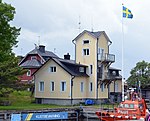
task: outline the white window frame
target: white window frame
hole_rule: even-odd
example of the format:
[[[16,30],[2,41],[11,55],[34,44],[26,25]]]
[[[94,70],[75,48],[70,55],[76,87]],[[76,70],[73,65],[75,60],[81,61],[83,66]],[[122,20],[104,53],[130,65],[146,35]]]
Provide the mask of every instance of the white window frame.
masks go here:
[[[55,91],[55,82],[54,81],[50,81],[50,91],[53,92]]]
[[[40,81],[39,84],[39,92],[44,92],[44,81]]]
[[[57,69],[56,66],[50,66],[49,68],[49,72],[54,73],[58,70]]]
[[[84,92],[84,82],[81,82],[80,85],[80,92]]]
[[[119,85],[116,81],[115,83],[115,92],[118,92],[119,90]]]
[[[79,67],[79,72],[84,72],[84,67]]]
[[[37,57],[35,56],[31,56],[31,60],[35,60],[33,59],[37,60]]]
[[[104,54],[104,48],[98,48],[98,54]]]
[[[92,92],[93,90],[93,83],[91,81],[89,84],[89,92]]]
[[[67,84],[66,86],[66,81],[61,81],[60,88],[61,92],[65,92],[67,87],[66,88]],[[63,88],[63,86],[64,86],[64,87]]]
[[[31,70],[28,70],[27,72],[27,76],[31,76]]]
[[[92,76],[93,72],[93,65],[90,65],[90,73]]]
[[[41,58],[41,63],[44,64],[44,60],[42,59]]]
[[[83,40],[83,44],[89,44],[91,42],[87,39],[85,40]],[[88,41],[88,43],[85,43],[85,41]]]
[[[83,56],[89,56],[90,54],[90,50],[91,49],[87,48],[82,50],[83,52]]]
[[[101,86],[101,92],[104,92],[104,82]]]

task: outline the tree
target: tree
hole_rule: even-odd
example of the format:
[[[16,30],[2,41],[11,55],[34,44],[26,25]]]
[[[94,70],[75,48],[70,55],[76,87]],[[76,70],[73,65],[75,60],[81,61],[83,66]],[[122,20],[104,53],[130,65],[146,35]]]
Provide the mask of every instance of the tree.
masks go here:
[[[129,86],[138,86],[140,80],[141,84],[141,87],[145,87],[149,85],[150,85],[150,63],[143,61],[139,62],[138,62],[134,68],[130,71],[131,76],[127,79],[127,82]]]
[[[18,66],[18,60],[16,56],[15,58],[15,54],[12,52],[12,48],[14,47],[17,47],[17,42],[18,44],[17,37],[19,36],[21,28],[17,28],[13,26],[11,26],[9,22],[13,20],[14,18],[15,10],[14,6],[13,8],[10,4],[3,3],[2,0],[0,0],[0,89],[5,88],[14,88],[16,83],[17,83],[18,77],[18,76],[23,74],[24,73],[22,68]]]

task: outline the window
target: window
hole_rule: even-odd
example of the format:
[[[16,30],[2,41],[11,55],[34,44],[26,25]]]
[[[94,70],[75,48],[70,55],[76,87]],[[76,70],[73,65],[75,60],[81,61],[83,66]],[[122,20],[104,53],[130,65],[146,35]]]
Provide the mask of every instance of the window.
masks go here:
[[[94,73],[93,72],[93,67],[94,66],[90,65],[90,74]]]
[[[89,49],[83,49],[83,55],[89,55]]]
[[[44,91],[44,82],[39,82],[39,91],[42,92]]]
[[[36,59],[37,61],[37,57],[36,56],[32,56],[31,59],[31,60]]]
[[[83,44],[89,44],[89,40],[83,40]]]
[[[61,90],[62,92],[66,91],[66,82],[61,82]]]
[[[50,84],[50,91],[54,92],[53,91],[55,90],[54,86],[55,86],[53,81],[51,81]]]
[[[79,72],[84,72],[84,67],[79,67]]]
[[[104,82],[101,86],[101,92],[105,91],[104,90]]]
[[[129,108],[129,104],[124,104],[124,108]]]
[[[89,87],[89,91],[92,92],[93,90],[93,86],[92,82],[90,82]]]
[[[31,76],[31,70],[28,70],[27,72],[27,76]]]
[[[50,68],[50,72],[56,72],[56,67],[55,66],[51,66]]]
[[[118,92],[118,83],[116,81],[115,86],[115,92]]]
[[[103,56],[104,52],[104,49],[102,48],[98,48],[98,54],[102,54]]]
[[[112,75],[115,76],[116,76],[116,71],[112,71]]]
[[[41,59],[41,63],[44,64],[44,60]]]
[[[82,81],[80,84],[80,91],[83,92],[84,90],[84,83]]]

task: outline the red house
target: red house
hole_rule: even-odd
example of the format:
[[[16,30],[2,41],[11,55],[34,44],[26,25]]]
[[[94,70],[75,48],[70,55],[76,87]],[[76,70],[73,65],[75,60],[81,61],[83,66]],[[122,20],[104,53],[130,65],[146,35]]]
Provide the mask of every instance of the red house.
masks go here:
[[[20,61],[19,66],[24,67],[22,68],[28,70],[27,73],[26,73],[20,77],[22,83],[23,82],[28,82],[26,83],[32,82],[33,78],[32,74],[45,63],[48,59],[52,57],[54,58],[58,58],[58,56],[54,54],[54,53],[50,51],[46,51],[45,48],[45,46],[42,45],[36,46],[35,49],[34,49],[28,53],[27,54],[24,58]]]

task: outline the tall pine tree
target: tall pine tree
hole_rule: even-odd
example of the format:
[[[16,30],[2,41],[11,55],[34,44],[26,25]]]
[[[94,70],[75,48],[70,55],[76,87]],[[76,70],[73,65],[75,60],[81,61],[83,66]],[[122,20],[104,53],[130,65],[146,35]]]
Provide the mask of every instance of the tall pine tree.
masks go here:
[[[22,68],[18,66],[18,60],[14,53],[12,52],[12,48],[17,46],[18,41],[17,40],[18,35],[19,37],[20,32],[20,28],[16,28],[16,27],[10,25],[10,21],[14,20],[15,8],[13,7],[9,4],[2,2],[2,0],[0,0],[0,91],[3,88],[15,88],[15,84],[17,83],[18,77],[18,76],[23,74]]]

